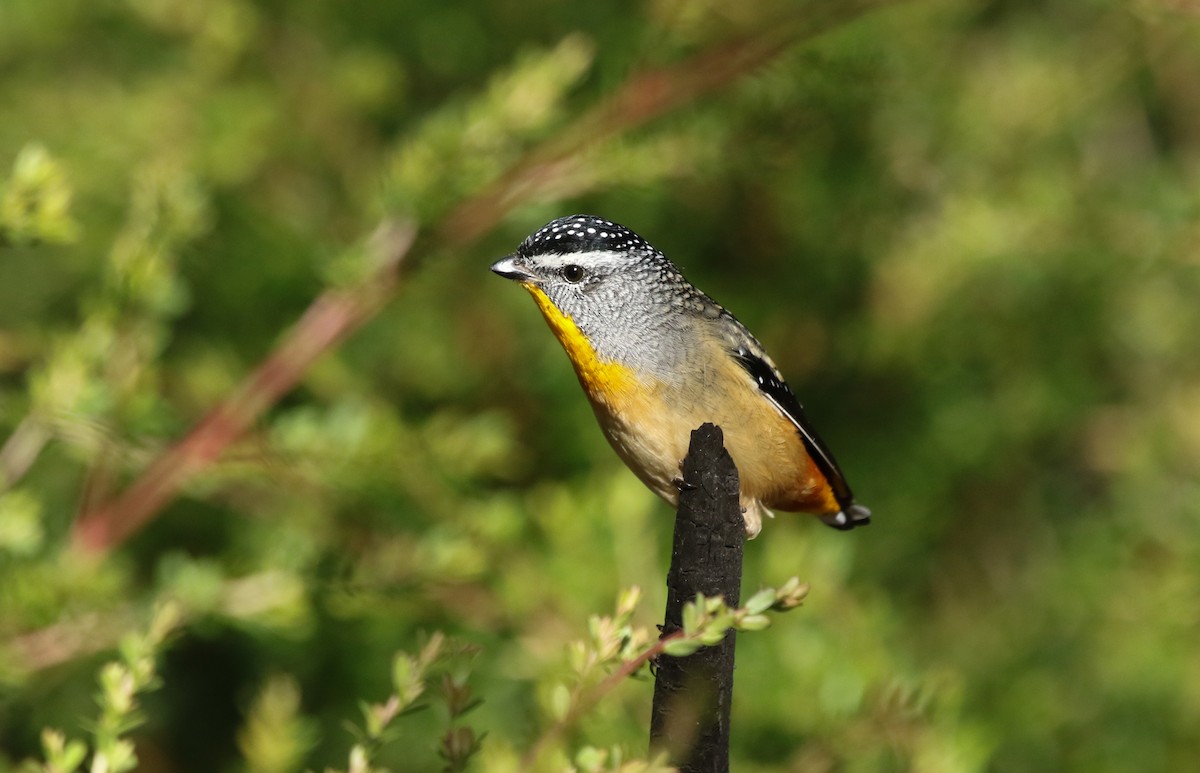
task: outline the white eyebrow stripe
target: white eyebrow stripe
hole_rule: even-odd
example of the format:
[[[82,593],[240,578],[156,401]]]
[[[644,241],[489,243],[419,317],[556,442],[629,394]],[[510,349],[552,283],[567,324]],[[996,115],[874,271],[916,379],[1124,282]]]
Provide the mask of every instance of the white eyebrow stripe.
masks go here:
[[[621,254],[610,250],[595,250],[597,251],[573,252],[561,254],[551,253],[537,255],[534,259],[540,264],[549,268],[559,268],[572,264],[579,264],[584,266],[593,265],[604,265],[611,264],[622,259]]]

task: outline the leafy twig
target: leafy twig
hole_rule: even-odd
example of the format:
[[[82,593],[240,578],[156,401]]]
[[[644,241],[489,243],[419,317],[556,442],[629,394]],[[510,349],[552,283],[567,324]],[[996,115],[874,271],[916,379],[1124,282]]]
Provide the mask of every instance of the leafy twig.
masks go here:
[[[767,612],[782,612],[798,607],[807,595],[809,586],[794,576],[777,589],[766,588],[754,594],[744,606],[732,609],[720,598],[707,598],[701,595],[684,607],[682,629],[647,646],[645,630],[631,627],[630,620],[640,597],[640,591],[636,586],[621,594],[614,617],[594,617],[588,622],[592,638],[590,643],[580,643],[572,648],[571,656],[579,681],[572,692],[561,686],[552,703],[558,719],[535,743],[524,756],[521,770],[534,770],[538,761],[550,746],[623,681],[632,676],[661,655],[683,656],[720,642],[728,630],[751,631],[761,630],[771,625]],[[587,688],[587,677],[614,662],[619,664],[607,677],[591,688]]]
[[[403,652],[397,653],[392,664],[392,692],[384,701],[377,703],[363,703],[361,707],[364,719],[363,728],[351,727],[352,732],[359,738],[349,753],[346,773],[372,773],[374,760],[380,748],[394,736],[393,723],[397,718],[425,708],[418,701],[424,693],[429,669],[443,654],[446,643],[444,635],[439,632],[432,635],[416,657]],[[325,773],[335,773],[331,768]]]
[[[89,773],[123,773],[135,769],[137,761],[134,744],[125,737],[143,721],[138,711],[138,695],[158,686],[156,657],[167,636],[179,625],[179,609],[173,604],[165,604],[156,611],[147,633],[127,636],[120,646],[120,658],[103,666],[99,674],[100,690],[96,698],[101,711],[93,730],[94,743]],[[81,740],[68,740],[60,730],[47,728],[42,732],[42,743],[45,762],[30,768],[45,773],[74,773],[87,756],[89,746]]]

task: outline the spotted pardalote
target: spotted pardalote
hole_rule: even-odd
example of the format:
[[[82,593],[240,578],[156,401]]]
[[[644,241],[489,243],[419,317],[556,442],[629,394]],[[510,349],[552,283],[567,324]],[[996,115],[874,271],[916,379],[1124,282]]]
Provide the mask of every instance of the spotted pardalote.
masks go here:
[[[748,535],[756,536],[771,509],[814,513],[829,525],[842,530],[870,523],[870,511],[857,503],[830,450],[813,429],[797,399],[760,343],[733,315],[688,282],[667,256],[630,230],[609,220],[587,215],[574,215],[554,220],[525,239],[514,253],[491,266],[496,274],[519,282],[530,294],[568,355],[607,439],[631,470],[651,489],[673,505],[677,503],[681,463],[687,452],[691,431],[706,421],[719,425],[740,475],[741,499]]]

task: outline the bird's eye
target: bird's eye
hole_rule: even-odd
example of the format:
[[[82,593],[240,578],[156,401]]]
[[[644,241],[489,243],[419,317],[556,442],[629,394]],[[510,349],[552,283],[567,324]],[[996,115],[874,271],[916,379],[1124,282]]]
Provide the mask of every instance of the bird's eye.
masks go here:
[[[574,264],[568,264],[562,268],[562,275],[568,282],[577,283],[583,280],[586,274],[585,270],[581,266]]]

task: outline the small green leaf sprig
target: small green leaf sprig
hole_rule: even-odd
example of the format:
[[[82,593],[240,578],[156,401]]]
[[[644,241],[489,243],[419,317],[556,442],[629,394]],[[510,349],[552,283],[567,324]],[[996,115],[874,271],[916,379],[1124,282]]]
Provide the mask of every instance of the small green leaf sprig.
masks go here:
[[[593,616],[588,623],[589,639],[570,645],[568,658],[575,682],[573,688],[562,682],[553,687],[549,703],[555,722],[538,740],[523,758],[520,770],[537,770],[540,758],[566,731],[619,684],[661,655],[680,657],[692,654],[704,647],[718,644],[730,629],[747,632],[763,630],[771,624],[770,612],[785,612],[800,606],[809,592],[809,585],[793,577],[778,588],[764,588],[753,595],[744,606],[731,607],[720,597],[706,597],[700,594],[683,608],[681,629],[653,642],[646,629],[633,626],[632,617],[641,597],[641,590],[635,586],[621,593],[613,616]],[[622,761],[619,750],[605,750],[585,746],[576,756],[573,770],[579,773],[620,772],[656,773],[670,769],[662,759]]]
[[[435,665],[438,671],[448,661],[458,661],[475,656],[476,650],[469,647],[454,647],[441,632],[434,632],[416,656],[404,652],[396,653],[392,666],[392,693],[381,703],[361,703],[364,722],[363,727],[351,726],[350,730],[358,739],[350,751],[345,773],[383,773],[375,761],[380,749],[400,733],[395,724],[399,718],[427,708],[428,704],[421,701],[435,678]],[[444,762],[443,773],[459,773],[465,770],[470,759],[479,752],[486,733],[478,733],[469,725],[461,723],[462,718],[483,702],[475,697],[469,684],[467,670],[445,670],[437,683],[439,696],[448,711],[448,725],[439,743],[438,752]],[[325,773],[337,773],[332,768]]]
[[[784,612],[800,606],[809,592],[809,585],[800,581],[797,577],[792,577],[779,588],[764,588],[753,595],[743,607],[730,608],[721,597],[705,597],[702,593],[684,607],[682,614],[682,630],[661,640],[663,654],[676,657],[683,657],[694,653],[703,647],[719,644],[729,630],[750,632],[762,630],[770,626],[771,619],[766,612]]]
[[[146,632],[127,636],[119,646],[120,658],[102,666],[98,678],[100,689],[97,695],[100,714],[94,725],[92,755],[88,773],[125,773],[136,768],[138,760],[133,742],[127,738],[128,734],[144,722],[139,710],[138,696],[159,686],[156,659],[167,638],[180,624],[181,612],[177,604],[169,603],[158,607]],[[68,740],[62,730],[47,728],[42,731],[43,763],[28,763],[24,769],[44,773],[76,773],[89,754],[89,744],[79,739]]]

